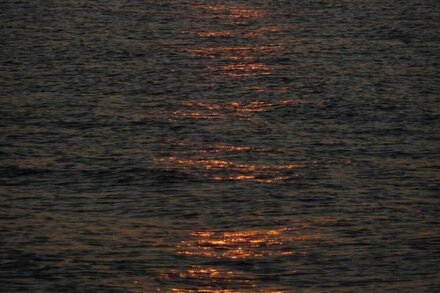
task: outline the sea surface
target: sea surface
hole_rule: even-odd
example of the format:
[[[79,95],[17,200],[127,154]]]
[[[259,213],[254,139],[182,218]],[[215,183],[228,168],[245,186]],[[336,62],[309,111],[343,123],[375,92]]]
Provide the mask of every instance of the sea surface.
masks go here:
[[[0,292],[158,292],[191,293],[440,292],[440,103],[440,2],[436,0],[272,0],[226,1],[76,0],[0,1]]]

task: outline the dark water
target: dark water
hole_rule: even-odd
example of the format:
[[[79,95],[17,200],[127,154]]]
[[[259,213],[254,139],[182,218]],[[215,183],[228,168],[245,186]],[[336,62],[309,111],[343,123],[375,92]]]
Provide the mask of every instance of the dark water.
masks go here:
[[[67,1],[9,1],[0,2],[1,45],[0,64],[1,115],[0,176],[0,292],[286,292],[440,292],[439,170],[440,6],[438,1],[347,0],[295,1],[147,1]]]

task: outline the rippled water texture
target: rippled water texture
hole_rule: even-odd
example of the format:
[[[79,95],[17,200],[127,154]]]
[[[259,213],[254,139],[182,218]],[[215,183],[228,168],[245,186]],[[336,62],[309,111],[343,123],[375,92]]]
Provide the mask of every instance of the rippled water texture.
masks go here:
[[[0,292],[174,292],[181,293],[408,292],[440,292],[439,172],[440,4],[436,0],[348,0],[150,1],[96,0],[23,1],[11,0],[0,2],[0,134]]]

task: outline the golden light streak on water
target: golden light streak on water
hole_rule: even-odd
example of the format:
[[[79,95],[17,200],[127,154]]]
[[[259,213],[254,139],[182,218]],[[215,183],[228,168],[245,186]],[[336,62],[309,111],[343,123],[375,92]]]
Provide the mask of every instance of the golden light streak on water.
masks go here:
[[[251,181],[253,182],[271,184],[278,183],[289,180],[296,180],[300,178],[300,174],[293,174],[295,175],[287,176],[281,176],[269,178],[258,178],[257,176],[251,175],[245,175],[223,176],[216,176],[212,177],[213,180],[218,181]]]
[[[232,146],[221,145],[217,146],[213,146],[215,147],[200,150],[201,153],[205,153],[208,152],[212,153],[229,152],[245,152],[254,150],[254,148],[247,146]]]
[[[293,170],[299,168],[303,168],[307,166],[306,164],[302,164],[298,163],[294,164],[264,165],[243,164],[237,163],[231,161],[214,159],[189,159],[172,157],[161,158],[157,161],[161,162],[187,166],[194,166],[199,167],[205,169],[228,169],[236,171],[270,171],[277,170],[281,171],[286,170]]]
[[[241,259],[256,258],[272,256],[286,256],[295,254],[295,251],[291,248],[294,243],[308,240],[319,239],[321,234],[300,234],[289,228],[279,228],[281,229],[259,230],[229,231],[222,232],[212,231],[200,231],[191,233],[192,239],[180,242],[176,249],[179,255],[200,256],[219,259]]]
[[[214,65],[206,66],[205,69],[209,72],[219,72],[224,75],[233,78],[242,78],[260,75],[269,75],[275,73],[277,66],[267,64],[259,61],[259,56],[267,56],[285,49],[281,45],[274,45],[244,46],[231,46],[206,47],[186,48],[181,51],[187,54],[194,56],[205,57],[219,60],[232,61],[234,62],[232,64],[220,65]],[[231,36],[228,32],[201,32],[202,36],[218,37],[219,36]],[[254,34],[258,34],[255,31]]]
[[[242,153],[270,153],[275,151],[270,148],[265,148],[253,146],[237,145],[217,144],[209,145],[205,145],[199,142],[181,141],[171,141],[166,142],[176,148],[173,152],[174,156],[210,156],[223,154]],[[192,149],[188,149],[189,146]],[[167,154],[164,151],[163,154]]]
[[[267,15],[267,13],[265,10],[261,10],[244,6],[232,5],[219,5],[199,4],[195,4],[194,7],[200,9],[205,10],[206,15],[203,16],[210,18],[235,19],[261,18]]]
[[[189,289],[184,289],[174,288],[167,292],[174,293],[296,293],[292,291],[284,291],[286,290],[281,291],[275,290],[277,291],[271,290],[251,289],[244,289],[237,290],[231,289],[195,289],[197,290]],[[306,291],[302,291],[300,292],[304,292]]]
[[[271,67],[263,63],[253,62],[248,62],[246,63],[237,63],[228,65],[220,66],[215,66],[207,67],[208,70],[214,71],[218,71],[223,74],[230,77],[237,78],[242,78],[254,76],[270,75],[274,73]]]
[[[199,32],[195,34],[199,37],[210,38],[220,38],[231,37],[235,35],[231,32],[225,31],[206,31],[204,32]]]
[[[183,34],[191,35],[196,37],[212,39],[215,38],[249,38],[254,39],[261,38],[268,35],[281,32],[285,28],[281,26],[277,25],[263,27],[252,29],[237,31],[231,29],[229,30],[212,30],[210,31],[206,30],[194,32],[195,31],[182,31]]]
[[[224,286],[229,284],[240,285],[247,288],[256,286],[252,284],[255,278],[255,277],[246,272],[226,270],[224,269],[207,266],[194,266],[184,270],[173,269],[166,273],[159,274],[159,278],[164,280],[171,281],[176,281],[178,282],[183,280],[202,283],[212,285],[210,286],[220,283]]]
[[[207,113],[192,111],[177,111],[173,112],[170,119],[171,121],[179,119],[202,120],[225,120],[229,117],[228,116],[223,114],[217,113]]]
[[[255,100],[247,102],[233,101],[226,103],[205,103],[193,101],[186,101],[181,104],[184,109],[172,112],[170,120],[172,121],[181,119],[200,120],[227,120],[231,119],[248,120],[252,118],[252,113],[264,112],[289,107],[294,107],[304,105],[320,106],[320,104],[314,101],[299,99],[293,99],[291,100],[274,100],[270,101],[262,100]]]
[[[284,50],[283,46],[275,44],[272,45],[266,45],[244,46],[217,46],[205,47],[185,48],[181,51],[189,55],[212,58],[222,58],[232,60],[254,60],[260,55],[266,55],[275,53]]]
[[[237,162],[222,157],[237,153],[273,153],[272,149],[248,146],[214,145],[203,147],[196,147],[193,143],[177,141],[179,142],[169,142],[173,145],[185,148],[184,150],[177,150],[173,151],[173,155],[169,156],[167,152],[163,152],[164,157],[159,157],[156,161],[162,169],[171,172],[182,172],[182,174],[193,176],[201,176],[217,182],[224,181],[245,181],[270,184],[279,183],[289,180],[296,180],[300,178],[298,171],[309,166],[304,163],[277,164],[273,165],[257,164]],[[193,150],[185,150],[188,145],[192,146]]]
[[[246,103],[238,101],[232,101],[228,103],[220,104],[195,102],[191,101],[183,102],[182,106],[209,110],[216,111],[216,110],[221,111],[249,112],[264,112],[272,110],[279,108],[295,106],[304,105],[320,105],[317,102],[299,99],[295,99],[293,100],[271,100],[273,101],[257,100],[251,101]]]
[[[189,235],[190,239],[182,241],[176,246],[176,254],[186,257],[204,257],[210,259],[225,260],[234,262],[250,259],[257,259],[274,257],[279,258],[289,257],[297,253],[293,248],[301,242],[319,240],[322,236],[318,233],[308,234],[304,233],[303,227],[294,228],[284,227],[283,228],[230,231],[194,231]],[[157,289],[156,292],[179,293],[195,292],[218,293],[296,293],[294,290],[278,289],[272,285],[267,284],[267,278],[278,279],[276,275],[264,274],[264,277],[258,273],[245,270],[231,270],[222,266],[200,265],[195,265],[185,268],[176,268],[159,274],[158,279],[165,284],[169,284],[170,288]],[[300,291],[304,293],[313,291]],[[304,252],[298,251],[303,256]]]

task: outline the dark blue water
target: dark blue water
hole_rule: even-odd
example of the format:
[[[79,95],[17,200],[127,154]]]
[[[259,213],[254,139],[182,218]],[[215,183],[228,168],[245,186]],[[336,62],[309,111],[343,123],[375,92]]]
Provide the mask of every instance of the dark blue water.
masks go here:
[[[120,1],[23,1],[13,0],[0,2],[0,292],[234,292],[440,292],[439,172],[440,6],[436,0],[246,1]]]

